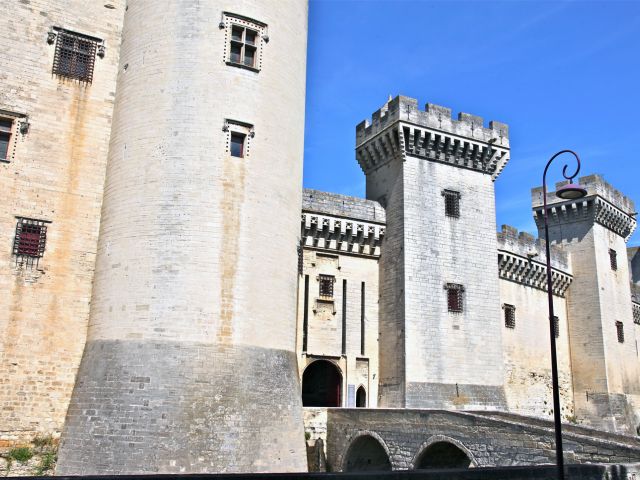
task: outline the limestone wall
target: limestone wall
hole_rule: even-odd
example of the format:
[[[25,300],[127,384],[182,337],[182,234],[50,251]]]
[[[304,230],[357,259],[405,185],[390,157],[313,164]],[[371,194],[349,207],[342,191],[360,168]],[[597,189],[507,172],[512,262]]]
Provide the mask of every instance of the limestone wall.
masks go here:
[[[119,51],[124,0],[111,0],[109,9],[104,2],[88,2],[84,0],[32,0],[27,2],[5,2],[5,13],[0,21],[0,117],[14,119],[8,162],[0,162],[0,189],[3,199],[0,205],[0,384],[0,443],[28,440],[37,433],[60,435],[85,341],[95,257]],[[51,74],[56,46],[56,27],[104,40],[105,58],[96,57],[92,83],[87,83]],[[33,267],[18,263],[13,248],[17,215],[48,222],[44,255]],[[20,127],[29,122],[28,132],[20,133]]]

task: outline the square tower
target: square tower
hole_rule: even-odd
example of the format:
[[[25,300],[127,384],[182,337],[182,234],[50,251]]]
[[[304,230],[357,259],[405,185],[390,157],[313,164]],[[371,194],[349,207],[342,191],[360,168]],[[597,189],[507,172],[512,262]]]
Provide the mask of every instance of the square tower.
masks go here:
[[[567,295],[570,345],[576,415],[578,421],[599,428],[622,433],[636,433],[637,420],[634,413],[640,404],[640,383],[638,375],[638,360],[629,281],[626,241],[636,227],[636,222],[632,215],[635,210],[633,201],[608,184],[599,174],[579,178],[579,182],[587,191],[587,196],[577,200],[561,200],[552,191],[547,197],[550,242],[563,246],[571,254],[574,278]],[[532,205],[540,236],[544,234],[542,186],[532,189]],[[556,183],[557,189],[568,182]]]
[[[387,228],[380,261],[380,366],[379,405],[385,407],[430,408],[505,408],[504,396],[498,277],[496,253],[494,181],[509,159],[508,126],[492,121],[488,129],[484,127],[482,118],[462,113],[453,121],[450,109],[430,104],[420,111],[416,99],[398,96],[373,114],[372,122],[364,121],[356,127],[356,157],[367,178],[366,197],[378,201],[386,208]]]

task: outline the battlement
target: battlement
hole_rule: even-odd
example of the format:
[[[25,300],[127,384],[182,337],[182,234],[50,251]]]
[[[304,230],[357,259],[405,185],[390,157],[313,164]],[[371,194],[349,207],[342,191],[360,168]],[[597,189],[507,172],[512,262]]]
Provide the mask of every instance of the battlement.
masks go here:
[[[538,289],[547,291],[547,284],[546,250],[544,240],[538,239],[526,232],[520,232],[514,227],[503,225],[501,232],[497,232],[499,274],[500,278]],[[554,295],[563,296],[572,280],[570,260],[567,253],[557,246],[551,246],[552,286]]]
[[[384,224],[386,220],[385,210],[378,202],[366,199],[310,189],[303,189],[302,202],[302,211],[317,213],[333,216]]]
[[[482,117],[460,112],[457,116],[457,120],[452,118],[452,109],[443,106],[427,103],[424,110],[420,110],[417,99],[403,96],[397,96],[388,101],[379,109],[372,114],[371,120],[365,120],[356,126],[356,145],[360,145],[386,128],[391,124],[398,121],[404,121],[428,128],[434,129],[461,137],[472,139],[482,142],[488,142],[494,139],[493,143],[504,148],[509,148],[509,128],[507,124],[491,120],[486,128]]]
[[[509,133],[507,124],[493,121],[485,128],[483,118],[465,113],[459,113],[457,121],[453,119],[449,108],[431,104],[427,104],[424,110],[419,110],[417,99],[400,96],[390,100],[372,115],[371,121],[365,120],[356,126],[356,157],[361,167],[366,174],[391,161],[411,156],[490,174],[494,181],[509,160]]]
[[[564,200],[557,197],[555,191],[547,192],[547,204],[549,208],[549,224],[555,224],[582,221],[591,221],[597,223],[627,239],[631,236],[637,225],[635,217],[635,206],[633,201],[606,182],[602,176],[596,174],[578,178],[578,183],[587,190],[587,196],[574,200]],[[534,211],[534,218],[539,229],[544,225],[543,207],[543,187],[534,187],[532,191],[532,207]],[[555,184],[556,189],[566,185],[569,181],[562,181]]]

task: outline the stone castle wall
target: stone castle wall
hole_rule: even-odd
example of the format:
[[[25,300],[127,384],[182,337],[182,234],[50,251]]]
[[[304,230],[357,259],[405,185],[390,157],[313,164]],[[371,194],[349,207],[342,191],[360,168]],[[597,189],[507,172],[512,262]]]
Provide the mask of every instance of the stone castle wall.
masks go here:
[[[0,23],[0,118],[14,120],[8,161],[0,163],[0,188],[3,198],[0,208],[0,398],[0,442],[23,442],[37,435],[60,435],[83,349],[88,319],[106,161],[114,98],[124,0],[113,0],[109,9],[104,3],[79,0],[32,0],[28,2],[9,2]],[[52,74],[57,27],[105,41],[105,58],[96,57],[92,82],[86,83]],[[48,222],[44,255],[31,266],[13,254],[13,244],[16,231],[17,216]],[[28,131],[21,133],[20,126],[29,123]]]

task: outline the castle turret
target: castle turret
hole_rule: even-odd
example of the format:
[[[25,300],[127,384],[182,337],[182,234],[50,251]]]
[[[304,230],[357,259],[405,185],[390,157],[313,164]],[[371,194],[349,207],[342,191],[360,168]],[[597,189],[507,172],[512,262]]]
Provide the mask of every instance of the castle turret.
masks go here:
[[[301,398],[295,353],[296,251],[300,220],[307,20],[306,0],[178,1],[137,0],[129,3],[125,19],[88,336],[60,447],[58,474],[93,474],[306,471]]]
[[[631,214],[635,212],[633,202],[597,175],[579,178],[579,182],[588,192],[586,197],[576,200],[563,200],[556,197],[554,192],[548,193],[547,201],[549,208],[549,233],[552,244],[561,244],[571,255],[574,280],[567,292],[567,306],[569,322],[569,334],[576,416],[579,422],[616,432],[635,433],[637,422],[634,412],[640,405],[640,380],[638,376],[638,360],[629,282],[629,269],[626,252],[626,241],[636,227],[636,222]],[[542,186],[531,190],[534,216],[541,235],[544,228]],[[556,183],[557,189],[568,182]]]
[[[379,405],[391,407],[460,408],[505,408],[501,337],[498,274],[496,256],[494,181],[509,159],[508,126],[492,121],[488,129],[484,127],[482,118],[462,113],[453,121],[450,109],[429,104],[421,111],[415,99],[400,96],[390,101],[373,114],[372,122],[362,122],[356,128],[356,156],[367,178],[367,198],[379,201],[386,209],[387,228],[380,261],[380,364]]]

